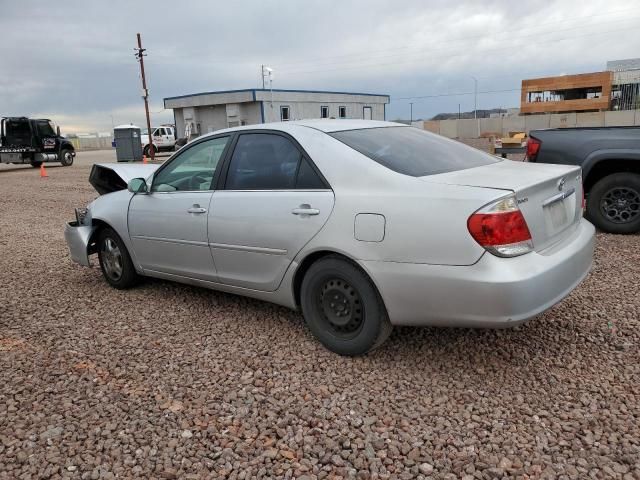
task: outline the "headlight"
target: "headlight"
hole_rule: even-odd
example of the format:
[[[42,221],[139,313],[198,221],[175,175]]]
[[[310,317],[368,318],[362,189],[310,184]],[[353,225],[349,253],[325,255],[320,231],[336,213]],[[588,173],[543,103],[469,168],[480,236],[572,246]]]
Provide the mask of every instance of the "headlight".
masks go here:
[[[83,224],[88,212],[88,208],[76,208],[75,211],[76,220],[79,226]]]

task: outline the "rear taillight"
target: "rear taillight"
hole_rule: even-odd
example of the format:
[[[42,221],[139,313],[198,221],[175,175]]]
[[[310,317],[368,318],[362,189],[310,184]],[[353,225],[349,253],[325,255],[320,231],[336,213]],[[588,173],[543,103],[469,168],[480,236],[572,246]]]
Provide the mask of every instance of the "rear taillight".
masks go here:
[[[541,145],[541,141],[533,137],[529,137],[526,147],[526,160],[531,162],[535,162],[538,153]]]
[[[484,248],[495,255],[505,257],[513,257],[530,252],[533,248],[530,231],[524,218],[517,204],[515,196],[512,195],[487,205],[470,216],[467,223],[468,229],[473,238]]]

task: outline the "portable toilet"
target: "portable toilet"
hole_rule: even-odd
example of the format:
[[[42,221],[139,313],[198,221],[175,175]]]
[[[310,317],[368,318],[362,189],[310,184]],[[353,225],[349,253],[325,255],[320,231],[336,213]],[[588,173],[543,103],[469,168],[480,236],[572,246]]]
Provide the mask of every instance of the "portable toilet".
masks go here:
[[[141,129],[134,125],[131,124],[127,125],[121,125],[114,127],[114,137],[116,152],[117,162],[141,161],[143,157],[143,153],[141,141]]]

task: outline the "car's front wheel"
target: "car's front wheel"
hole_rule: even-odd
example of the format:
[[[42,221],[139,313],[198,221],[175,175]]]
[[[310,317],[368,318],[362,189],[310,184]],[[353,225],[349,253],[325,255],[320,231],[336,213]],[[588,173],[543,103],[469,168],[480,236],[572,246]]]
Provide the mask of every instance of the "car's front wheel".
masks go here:
[[[634,233],[640,231],[640,175],[635,173],[623,172],[609,175],[598,181],[591,189],[587,204],[587,217],[597,227],[606,232],[622,234]]]
[[[108,283],[115,288],[120,289],[125,289],[135,285],[139,281],[139,277],[137,273],[124,243],[115,231],[110,228],[105,228],[99,231],[97,245],[99,261],[103,275]]]
[[[301,307],[306,322],[312,332],[326,348],[341,355],[354,356],[363,354],[380,346],[388,337],[392,329],[383,302],[374,285],[364,272],[347,260],[337,256],[330,256],[321,259],[312,265],[303,278],[301,289]]]

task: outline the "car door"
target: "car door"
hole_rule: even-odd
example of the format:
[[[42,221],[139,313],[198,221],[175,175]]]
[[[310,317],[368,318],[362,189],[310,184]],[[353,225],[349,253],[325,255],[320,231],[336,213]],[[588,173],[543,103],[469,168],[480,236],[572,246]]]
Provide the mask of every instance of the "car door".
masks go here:
[[[164,130],[163,142],[163,146],[166,148],[173,146],[175,138],[174,137],[173,129],[170,127],[165,127]]]
[[[277,289],[289,265],[302,248],[322,227],[328,219],[334,204],[333,192],[313,163],[292,138],[276,132],[251,132],[240,134],[226,167],[224,189],[214,191],[209,216],[209,240],[220,282],[231,285],[265,291],[272,291]]]
[[[213,191],[212,186],[228,144],[230,136],[222,136],[198,142],[184,149],[154,175],[149,194],[136,194],[131,200],[128,217],[129,231],[136,255],[142,266],[146,270],[212,281],[216,281],[216,271],[208,243],[207,223],[209,206]]]

